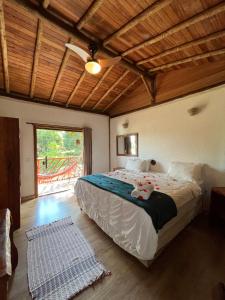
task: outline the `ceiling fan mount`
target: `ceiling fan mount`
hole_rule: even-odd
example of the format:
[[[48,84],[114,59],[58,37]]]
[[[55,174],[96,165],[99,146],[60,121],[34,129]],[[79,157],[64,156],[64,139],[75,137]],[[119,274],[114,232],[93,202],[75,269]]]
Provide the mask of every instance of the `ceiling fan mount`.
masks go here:
[[[91,58],[94,59],[94,55],[96,54],[98,50],[98,46],[95,42],[91,42],[88,47],[88,49],[90,53]]]
[[[102,68],[105,68],[113,65],[121,60],[121,56],[112,57],[114,58],[103,59],[99,58],[95,58],[95,54],[96,54],[98,50],[98,46],[96,42],[91,42],[88,46],[89,53],[77,46],[66,42],[65,46],[74,52],[82,58],[85,63],[85,70],[91,74],[96,74],[100,72]]]

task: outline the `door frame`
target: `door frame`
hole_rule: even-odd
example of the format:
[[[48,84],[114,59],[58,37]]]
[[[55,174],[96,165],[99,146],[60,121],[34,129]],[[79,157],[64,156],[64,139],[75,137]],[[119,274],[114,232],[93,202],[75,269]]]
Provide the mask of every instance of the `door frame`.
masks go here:
[[[84,134],[84,128],[74,127],[65,126],[57,125],[46,124],[34,123],[26,123],[28,124],[32,124],[33,126],[33,137],[34,155],[34,195],[36,199],[38,196],[38,189],[37,170],[37,129],[56,130],[66,131],[79,132],[83,132]]]

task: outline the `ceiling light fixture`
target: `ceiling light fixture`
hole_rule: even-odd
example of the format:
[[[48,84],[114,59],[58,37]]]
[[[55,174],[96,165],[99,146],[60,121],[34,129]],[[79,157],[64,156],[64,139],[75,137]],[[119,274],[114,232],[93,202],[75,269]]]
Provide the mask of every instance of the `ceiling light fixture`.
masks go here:
[[[85,64],[85,68],[88,73],[92,74],[96,74],[100,72],[101,71],[101,67],[99,63],[97,62],[99,61],[91,60],[89,61]]]
[[[98,46],[95,42],[91,42],[88,47],[88,52],[79,47],[69,43],[66,43],[65,46],[74,52],[81,57],[81,58],[85,63],[85,68],[88,73],[92,74],[96,74],[100,72],[102,68],[110,67],[117,63],[121,60],[121,56],[115,56],[117,57],[103,59],[101,58],[96,58],[95,55],[98,50]]]

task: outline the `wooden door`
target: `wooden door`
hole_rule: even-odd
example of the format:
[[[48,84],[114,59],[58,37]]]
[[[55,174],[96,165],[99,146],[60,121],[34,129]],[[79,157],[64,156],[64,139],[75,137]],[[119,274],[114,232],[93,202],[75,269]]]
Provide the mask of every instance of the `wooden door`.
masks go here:
[[[19,141],[19,119],[13,118],[8,118],[0,117],[0,208],[9,208],[12,214],[13,219],[14,229],[18,229],[20,226],[20,164]]]

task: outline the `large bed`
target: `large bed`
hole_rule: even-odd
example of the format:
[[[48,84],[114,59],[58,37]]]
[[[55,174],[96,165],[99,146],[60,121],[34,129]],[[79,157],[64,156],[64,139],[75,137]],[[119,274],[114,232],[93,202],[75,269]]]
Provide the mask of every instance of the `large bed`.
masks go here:
[[[125,169],[107,173],[103,175],[125,182],[132,184],[145,178],[150,179],[154,183],[155,190],[168,195],[174,200],[177,208],[177,216],[173,218],[168,222],[157,232],[153,225],[152,219],[143,208],[136,205],[108,191],[102,189],[84,180],[78,180],[75,186],[75,192],[80,208],[108,235],[112,238],[114,242],[126,251],[140,260],[144,264],[148,266],[151,262],[172,239],[200,212],[202,206],[201,201],[201,190],[200,185],[195,182],[181,180],[177,180],[163,173],[149,172],[141,172],[129,171]]]

